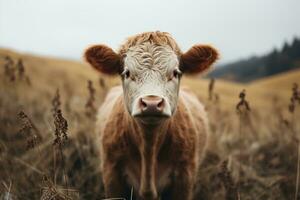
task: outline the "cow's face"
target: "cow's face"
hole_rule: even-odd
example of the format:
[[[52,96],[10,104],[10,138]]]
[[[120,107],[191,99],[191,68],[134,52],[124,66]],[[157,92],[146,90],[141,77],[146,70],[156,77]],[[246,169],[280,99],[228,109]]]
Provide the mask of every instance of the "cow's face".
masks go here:
[[[179,61],[178,57],[170,47],[166,46],[160,46],[149,43],[145,43],[133,47],[129,49],[124,59],[123,72],[121,73],[122,79],[125,103],[130,114],[134,117],[138,117],[139,119],[151,121],[165,117],[169,117],[174,113],[177,103],[180,78],[182,73],[179,68]]]
[[[172,116],[176,109],[177,103],[180,80],[182,73],[197,73],[205,70],[216,60],[218,55],[216,50],[209,46],[201,45],[197,45],[193,47],[185,54],[179,55],[174,52],[171,47],[164,45],[158,45],[146,42],[135,46],[130,47],[126,53],[120,56],[107,46],[101,45],[91,46],[85,53],[86,60],[94,67],[104,73],[109,74],[118,74],[121,76],[125,103],[130,115],[144,123],[156,123],[164,119]]]

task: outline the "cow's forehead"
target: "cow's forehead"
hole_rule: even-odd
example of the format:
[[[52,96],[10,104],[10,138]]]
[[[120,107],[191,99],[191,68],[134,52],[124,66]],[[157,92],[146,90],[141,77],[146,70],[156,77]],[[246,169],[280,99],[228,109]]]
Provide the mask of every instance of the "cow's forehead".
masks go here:
[[[172,49],[172,48],[167,45],[159,45],[148,42],[145,42],[145,43],[131,47],[130,47],[126,53],[126,56],[124,62],[125,67],[126,67],[132,70],[144,70],[149,69],[154,70],[158,70],[162,72],[164,71],[168,71],[170,68],[174,68],[178,67],[179,60],[176,54]]]

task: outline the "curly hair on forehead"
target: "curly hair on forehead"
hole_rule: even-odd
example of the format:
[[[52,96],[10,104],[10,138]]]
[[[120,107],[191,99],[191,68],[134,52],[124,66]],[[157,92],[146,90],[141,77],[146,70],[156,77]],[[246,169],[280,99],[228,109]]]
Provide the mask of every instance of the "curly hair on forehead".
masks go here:
[[[170,46],[173,51],[178,55],[180,55],[182,54],[180,49],[177,43],[176,42],[169,33],[165,32],[156,31],[154,32],[146,32],[135,35],[128,38],[127,39],[124,44],[122,44],[118,51],[122,58],[126,52],[127,52],[129,48],[147,42],[153,43],[159,45],[166,45]]]

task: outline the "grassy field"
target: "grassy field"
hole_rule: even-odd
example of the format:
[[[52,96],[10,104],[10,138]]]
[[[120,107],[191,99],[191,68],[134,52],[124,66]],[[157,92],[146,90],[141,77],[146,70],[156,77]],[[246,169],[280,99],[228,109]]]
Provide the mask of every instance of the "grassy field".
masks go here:
[[[93,143],[95,138],[94,127],[94,114],[110,87],[119,83],[118,79],[114,77],[106,77],[99,74],[86,64],[82,63],[51,58],[46,58],[23,54],[0,48],[0,184],[0,199],[59,199],[103,199],[101,179],[97,149]],[[215,80],[214,87],[208,88],[212,81],[195,77],[187,77],[183,78],[183,84],[191,88],[205,105],[210,118],[211,138],[210,147],[201,169],[197,186],[195,199],[243,199],[300,199],[297,189],[297,174],[298,160],[300,123],[299,125],[300,103],[296,100],[294,104],[294,111],[289,110],[290,99],[292,95],[292,88],[294,83],[300,84],[300,70],[298,70],[260,80],[246,85],[219,80]],[[240,100],[239,95],[245,88],[247,97]],[[7,56],[13,59],[13,64],[7,65]],[[17,64],[19,59],[23,61],[23,65]],[[250,109],[245,106],[248,102]]]

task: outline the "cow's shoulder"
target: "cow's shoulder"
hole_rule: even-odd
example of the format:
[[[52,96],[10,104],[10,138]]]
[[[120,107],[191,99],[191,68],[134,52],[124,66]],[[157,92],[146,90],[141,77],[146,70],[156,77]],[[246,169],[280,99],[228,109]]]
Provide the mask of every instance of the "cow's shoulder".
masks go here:
[[[203,128],[203,126],[207,126],[208,122],[208,120],[207,113],[203,104],[195,94],[195,93],[190,90],[189,88],[185,87],[186,88],[182,88],[179,93],[179,101],[181,101],[181,105],[184,106],[186,111],[191,118],[191,119],[196,126],[201,126],[197,128]]]
[[[114,109],[115,106],[122,96],[122,90],[121,86],[118,86],[111,88],[108,92],[105,98],[98,111],[97,116],[96,131],[98,135],[99,132],[102,133],[104,128],[107,123],[108,119],[112,118],[111,117],[111,116],[115,110]]]
[[[206,117],[206,112],[204,106],[200,101],[193,91],[191,90],[187,87],[183,87],[180,89],[179,96],[179,101],[183,101],[182,102],[186,108],[190,110],[190,114],[194,116],[194,115],[198,115],[202,117]]]
[[[100,136],[101,153],[105,153],[108,159],[116,159],[116,156],[121,155],[124,144],[123,136],[127,128],[126,118],[128,114],[125,109],[124,102],[122,94],[122,90],[120,86],[111,89],[108,93],[104,101],[99,110],[97,118],[97,132]]]
[[[206,113],[202,104],[194,93],[188,89],[181,89],[179,93],[179,97],[178,102],[177,109],[174,115],[169,131],[172,138],[173,143],[175,151],[174,155],[176,155],[176,160],[180,160],[183,162],[189,162],[197,157],[198,151],[195,149],[199,149],[198,145],[204,145],[206,141],[207,137],[207,118]]]

